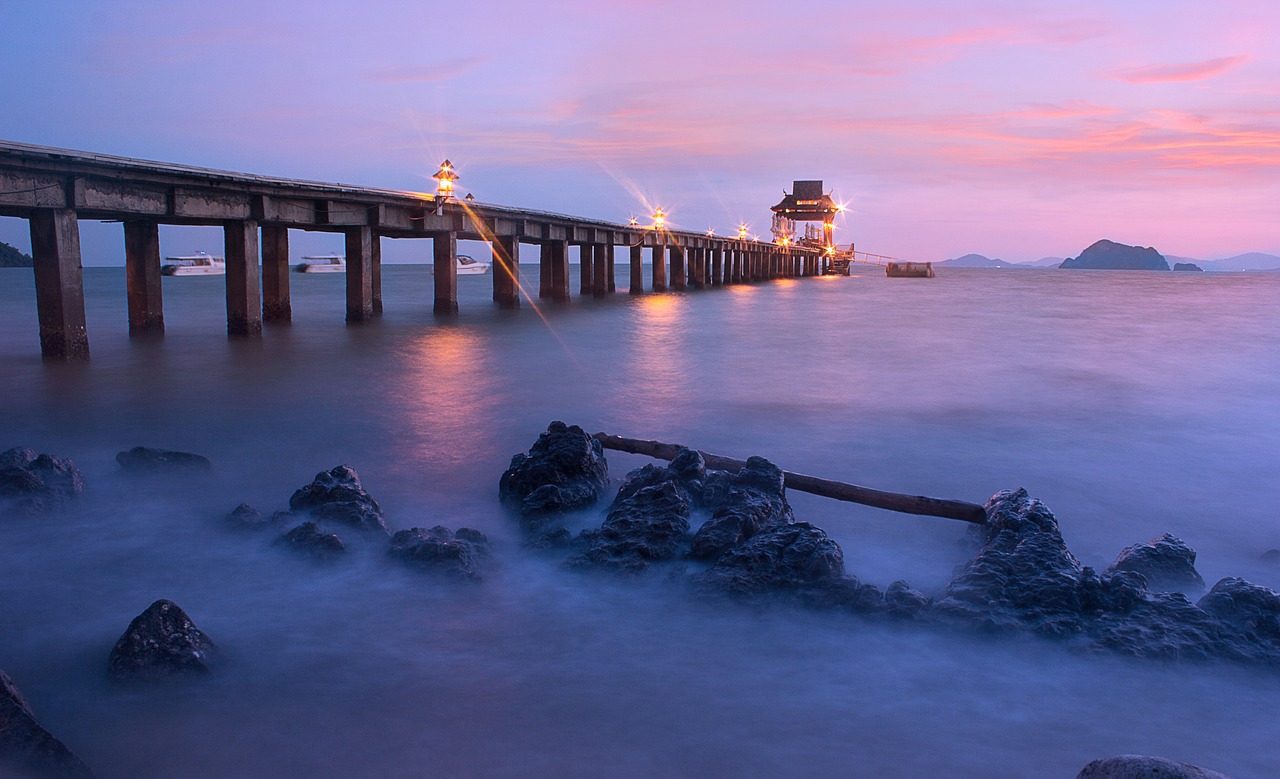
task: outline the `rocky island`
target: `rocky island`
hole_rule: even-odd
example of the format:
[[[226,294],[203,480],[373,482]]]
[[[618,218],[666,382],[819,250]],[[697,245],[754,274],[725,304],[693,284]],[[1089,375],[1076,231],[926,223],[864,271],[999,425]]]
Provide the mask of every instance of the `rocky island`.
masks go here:
[[[1152,270],[1165,271],[1170,270],[1167,260],[1152,247],[1140,247],[1126,245],[1103,239],[1096,242],[1088,247],[1077,257],[1064,260],[1059,267],[1065,269]]]

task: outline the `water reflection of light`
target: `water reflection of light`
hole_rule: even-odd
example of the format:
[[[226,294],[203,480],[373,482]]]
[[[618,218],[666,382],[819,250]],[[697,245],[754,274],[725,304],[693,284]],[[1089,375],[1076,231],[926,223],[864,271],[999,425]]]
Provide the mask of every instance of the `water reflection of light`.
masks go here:
[[[637,322],[628,331],[630,350],[635,358],[631,361],[632,379],[627,384],[629,397],[623,413],[627,420],[646,429],[652,429],[654,425],[675,425],[682,419],[688,406],[686,389],[690,376],[690,359],[696,357],[695,350],[686,340],[685,313],[686,299],[680,295],[656,294],[636,299]]]
[[[405,386],[400,396],[404,405],[398,412],[408,427],[411,460],[453,464],[473,461],[491,448],[485,437],[491,435],[491,426],[483,422],[493,416],[501,400],[493,390],[493,377],[496,373],[488,339],[473,331],[450,327],[438,327],[424,331],[407,349],[407,369],[404,375]]]

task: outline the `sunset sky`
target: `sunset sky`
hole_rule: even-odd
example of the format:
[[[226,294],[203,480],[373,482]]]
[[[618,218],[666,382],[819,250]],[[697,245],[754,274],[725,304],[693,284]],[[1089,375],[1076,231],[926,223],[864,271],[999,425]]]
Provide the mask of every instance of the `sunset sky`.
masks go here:
[[[975,252],[1016,262],[1075,254],[1100,237],[1206,260],[1251,251],[1280,252],[1280,4],[1262,1],[1142,0],[1071,2],[900,0],[893,2],[483,2],[65,2],[49,0],[0,5],[0,138],[262,174],[423,191],[444,156],[457,164],[460,190],[487,201],[621,221],[661,204],[678,227],[727,233],[742,219],[766,234],[770,207],[796,178],[821,178],[849,207],[837,240],[906,259],[937,260]],[[124,260],[118,226],[86,226],[85,261]],[[0,240],[26,246],[24,221],[0,218]],[[170,253],[200,248],[173,238]]]

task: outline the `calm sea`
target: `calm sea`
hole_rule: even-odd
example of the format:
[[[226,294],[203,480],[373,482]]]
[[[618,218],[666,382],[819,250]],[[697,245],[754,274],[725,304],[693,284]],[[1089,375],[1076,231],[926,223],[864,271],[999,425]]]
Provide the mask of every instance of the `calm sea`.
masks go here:
[[[1280,589],[1280,566],[1259,557],[1280,544],[1280,275],[944,270],[932,281],[862,276],[779,283],[498,311],[489,303],[490,277],[461,278],[461,316],[449,323],[432,318],[429,267],[387,266],[384,317],[370,326],[346,327],[342,276],[294,276],[292,326],[268,327],[260,343],[226,340],[221,278],[165,278],[166,337],[146,342],[127,338],[123,268],[85,270],[92,361],[86,365],[41,364],[30,270],[0,270],[0,449],[17,444],[75,459],[89,484],[82,504],[50,518],[0,522],[0,659],[45,723],[104,777],[247,776],[670,777],[1072,777],[1090,759],[1135,751],[1195,762],[1241,779],[1280,775],[1274,715],[1280,674],[1254,669],[1167,665],[1074,653],[1038,640],[984,639],[836,615],[704,605],[665,583],[563,573],[554,559],[528,553],[497,503],[497,481],[512,454],[526,449],[553,418],[618,434],[677,442],[732,456],[763,455],[785,468],[890,490],[981,502],[1001,488],[1025,487],[1056,511],[1068,543],[1085,564],[1105,567],[1122,547],[1171,531],[1195,548],[1206,580],[1234,574]],[[344,463],[355,467],[394,527],[471,525],[491,535],[496,561],[482,586],[451,588],[387,564],[373,548],[318,567],[220,525],[242,500],[271,512],[319,471]],[[966,556],[959,522],[894,514],[792,493],[796,515],[824,527],[843,546],[849,573],[883,586],[898,578],[936,592]],[[177,601],[223,649],[223,669],[206,683],[121,689],[105,679],[106,654],[130,620],[160,596]],[[214,477],[168,484],[124,479],[113,455],[136,444],[195,451],[215,461]],[[609,453],[615,480],[646,460]]]

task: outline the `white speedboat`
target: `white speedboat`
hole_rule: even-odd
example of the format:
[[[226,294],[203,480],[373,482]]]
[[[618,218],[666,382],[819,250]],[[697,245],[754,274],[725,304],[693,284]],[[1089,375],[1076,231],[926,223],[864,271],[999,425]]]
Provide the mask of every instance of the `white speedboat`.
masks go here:
[[[224,258],[214,256],[202,251],[192,255],[167,257],[161,268],[161,274],[171,276],[206,275],[225,275],[225,265]]]
[[[490,271],[491,263],[480,262],[469,256],[460,254],[456,256],[456,267],[458,275],[476,275],[485,274]]]
[[[329,273],[345,271],[345,257],[334,254],[327,255],[305,256],[297,267],[297,272],[304,273]]]

